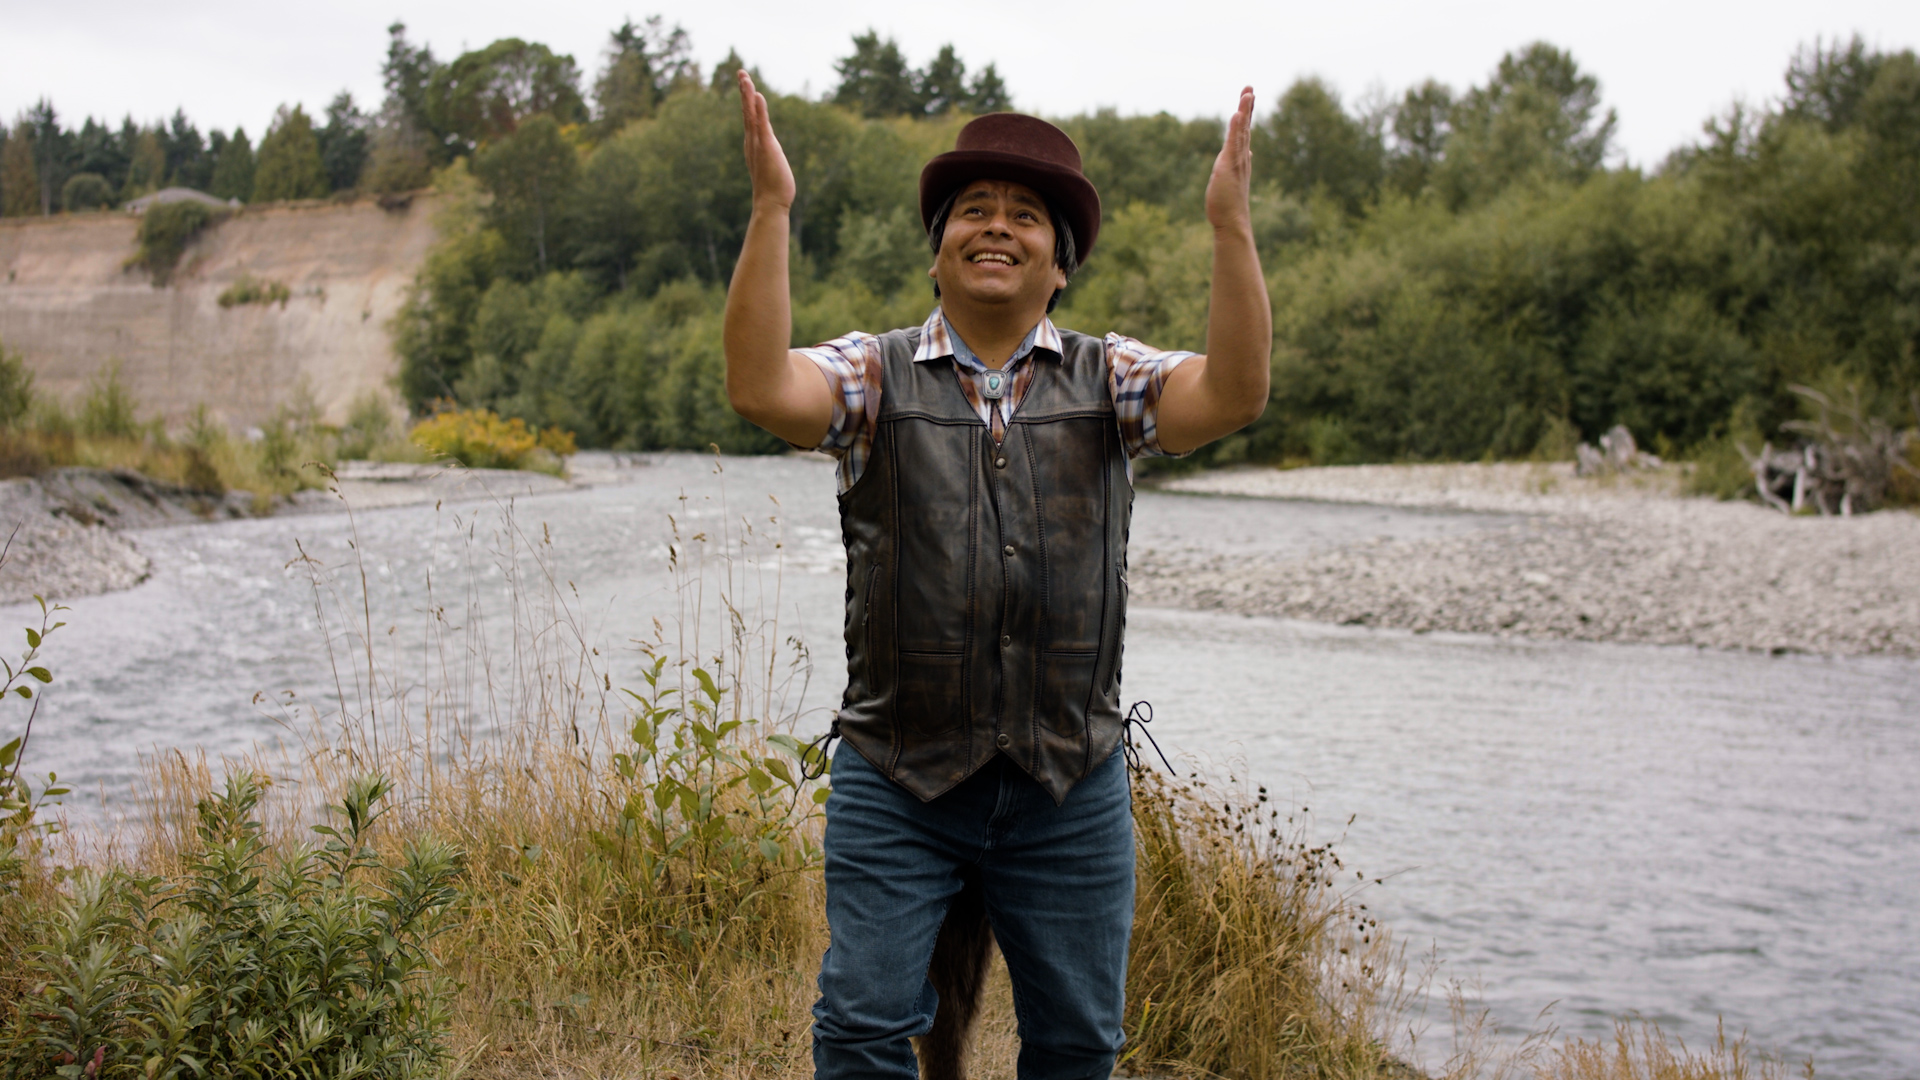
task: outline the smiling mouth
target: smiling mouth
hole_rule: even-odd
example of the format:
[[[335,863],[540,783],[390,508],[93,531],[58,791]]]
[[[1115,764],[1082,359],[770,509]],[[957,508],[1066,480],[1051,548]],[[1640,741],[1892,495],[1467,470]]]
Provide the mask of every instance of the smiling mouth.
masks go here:
[[[1009,266],[1016,265],[1016,261],[1012,256],[996,252],[983,252],[970,257],[969,261],[975,264],[992,263]]]

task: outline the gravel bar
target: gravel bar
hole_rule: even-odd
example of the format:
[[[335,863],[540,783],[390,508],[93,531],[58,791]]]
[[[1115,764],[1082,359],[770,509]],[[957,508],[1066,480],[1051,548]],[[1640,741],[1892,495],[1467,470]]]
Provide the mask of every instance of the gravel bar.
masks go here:
[[[1391,628],[1837,655],[1920,655],[1920,516],[1900,510],[1848,517],[1787,516],[1751,503],[1681,497],[1677,469],[1601,479],[1576,479],[1570,464],[1475,464],[1329,467],[1291,470],[1247,467],[1184,477],[1160,485],[1169,491],[1525,515],[1518,523],[1452,537],[1367,543],[1291,560],[1265,561],[1222,555],[1145,555],[1129,569],[1135,602]]]

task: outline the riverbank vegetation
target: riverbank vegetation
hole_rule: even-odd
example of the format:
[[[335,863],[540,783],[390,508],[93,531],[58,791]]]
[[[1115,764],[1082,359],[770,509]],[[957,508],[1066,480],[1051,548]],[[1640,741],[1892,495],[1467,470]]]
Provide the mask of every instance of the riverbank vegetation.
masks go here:
[[[0,478],[35,475],[64,466],[130,470],[199,495],[218,497],[234,491],[252,493],[259,511],[270,507],[274,499],[326,485],[329,468],[342,460],[445,461],[473,468],[525,469],[564,476],[565,459],[577,451],[573,433],[555,427],[531,428],[518,418],[504,420],[489,411],[443,410],[409,426],[401,423],[387,397],[371,393],[356,402],[343,426],[326,425],[309,399],[282,408],[260,428],[244,435],[232,432],[201,407],[181,430],[172,431],[160,420],[139,418],[139,405],[115,364],[100,369],[76,404],[37,391],[25,361],[0,345]],[[272,302],[278,283],[248,285],[259,294],[235,302]]]
[[[1658,162],[1621,162],[1599,76],[1546,42],[1517,47],[1473,87],[1426,82],[1355,104],[1320,79],[1300,78],[1275,96],[1256,130],[1255,230],[1277,312],[1272,403],[1259,422],[1187,463],[1340,463],[1564,457],[1619,423],[1663,458],[1695,462],[1696,489],[1726,495],[1753,488],[1743,451],[1801,446],[1818,410],[1796,387],[1860,404],[1869,421],[1908,430],[1920,374],[1920,204],[1907,196],[1920,181],[1920,61],[1855,40],[1811,43],[1790,58],[1779,96],[1706,118],[1700,138]],[[393,329],[405,402],[420,416],[444,402],[576,432],[583,446],[777,452],[784,447],[725,408],[719,311],[750,206],[731,74],[745,63],[736,55],[703,72],[684,33],[654,19],[616,29],[595,78],[540,43],[507,38],[446,61],[393,25],[384,70],[388,97],[374,117],[339,99],[322,126],[284,107],[248,176],[256,198],[439,186],[442,233]],[[868,31],[838,63],[839,83],[820,99],[773,92],[773,118],[799,182],[792,216],[795,344],[920,321],[933,303],[915,201],[917,172],[972,113],[1008,106],[1012,90],[991,65],[974,71],[949,47],[916,69],[893,43]],[[1091,331],[1119,330],[1166,348],[1203,348],[1209,240],[1200,200],[1221,122],[1100,112],[1057,119],[1076,139],[1105,204],[1099,251],[1065,295],[1057,321]],[[69,177],[83,202],[168,181],[208,186],[239,150],[213,152],[183,116],[156,128],[66,130],[46,102],[22,117],[0,151],[0,200],[10,213],[51,212]]]
[[[1920,330],[1908,268],[1920,257],[1920,209],[1902,194],[1920,180],[1920,69],[1911,53],[1877,53],[1858,41],[1811,45],[1792,59],[1779,100],[1709,119],[1701,139],[1657,164],[1618,163],[1598,79],[1560,49],[1539,43],[1511,52],[1481,86],[1416,85],[1386,105],[1351,108],[1324,82],[1301,79],[1282,94],[1257,131],[1255,228],[1277,312],[1273,402],[1259,423],[1203,453],[1202,460],[1340,463],[1565,456],[1618,423],[1664,457],[1698,460],[1701,486],[1725,494],[1753,486],[1739,450],[1800,443],[1790,424],[1815,418],[1801,387],[1864,402],[1864,414],[1905,429],[1920,374]],[[654,97],[621,124],[583,122],[536,110],[472,139],[473,151],[442,168],[443,234],[394,330],[409,401],[443,397],[577,430],[586,445],[780,450],[778,441],[730,415],[721,396],[719,322],[724,287],[749,211],[729,69],[701,80],[672,49],[645,55],[658,75]],[[824,102],[774,94],[774,124],[795,167],[800,194],[793,211],[796,345],[854,330],[916,323],[932,305],[913,187],[920,163],[948,146],[965,113],[885,106],[867,42],[845,61],[843,90]],[[1166,347],[1203,348],[1209,239],[1199,203],[1219,123],[1103,113],[1059,120],[1080,145],[1106,210],[1099,250],[1055,315],[1064,326],[1119,330]],[[893,86],[905,93],[915,78],[895,62]]]

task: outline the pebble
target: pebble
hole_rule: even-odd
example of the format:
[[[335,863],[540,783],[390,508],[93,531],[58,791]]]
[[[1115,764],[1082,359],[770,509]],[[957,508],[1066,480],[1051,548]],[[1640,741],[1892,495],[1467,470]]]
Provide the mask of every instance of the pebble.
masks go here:
[[[1599,480],[1574,478],[1571,466],[1534,464],[1360,466],[1288,470],[1245,468],[1185,477],[1162,485],[1169,490],[1527,515],[1519,523],[1449,538],[1355,545],[1296,560],[1269,562],[1228,557],[1144,553],[1129,570],[1133,596],[1138,603],[1231,611],[1349,625],[1832,655],[1920,655],[1920,517],[1904,509],[1841,517],[1787,516],[1757,504],[1682,497],[1678,469]]]

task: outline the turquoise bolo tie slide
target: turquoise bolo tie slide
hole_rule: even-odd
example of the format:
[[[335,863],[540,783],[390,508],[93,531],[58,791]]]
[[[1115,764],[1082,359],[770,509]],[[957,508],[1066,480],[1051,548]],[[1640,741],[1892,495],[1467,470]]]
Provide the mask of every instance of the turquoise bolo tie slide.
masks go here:
[[[984,376],[981,392],[983,397],[989,400],[998,400],[1003,397],[1008,381],[1008,377],[1004,372],[996,371],[987,371]]]

